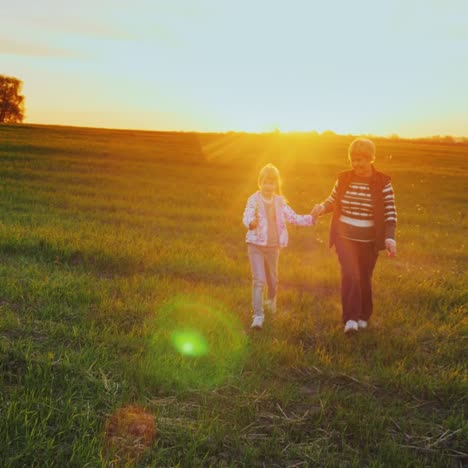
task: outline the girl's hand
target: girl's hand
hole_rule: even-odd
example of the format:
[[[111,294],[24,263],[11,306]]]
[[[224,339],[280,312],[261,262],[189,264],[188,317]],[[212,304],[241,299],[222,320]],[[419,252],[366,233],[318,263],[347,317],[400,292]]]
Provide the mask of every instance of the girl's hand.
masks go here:
[[[258,207],[255,211],[255,215],[254,220],[250,222],[249,227],[250,231],[251,230],[255,229],[258,225]]]
[[[325,207],[321,204],[316,204],[310,213],[312,217],[316,219],[320,216],[322,215],[325,210]]]
[[[256,220],[255,218],[252,222],[250,222],[249,226],[249,230],[252,230],[256,228],[258,224],[257,218]]]
[[[387,251],[387,255],[391,257],[395,257],[396,255],[396,241],[393,239],[390,238],[385,240],[385,246]]]
[[[256,206],[255,209],[255,215],[254,220],[250,222],[249,226],[249,230],[251,230],[256,229],[256,228],[258,225],[258,206]]]

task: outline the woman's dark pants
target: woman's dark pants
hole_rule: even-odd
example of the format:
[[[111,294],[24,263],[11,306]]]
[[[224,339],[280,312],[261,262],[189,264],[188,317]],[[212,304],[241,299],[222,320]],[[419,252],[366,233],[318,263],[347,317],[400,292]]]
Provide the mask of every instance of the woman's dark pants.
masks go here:
[[[373,311],[372,292],[372,275],[378,255],[374,242],[360,242],[347,239],[337,236],[335,246],[341,268],[341,294],[343,318],[344,323],[349,320],[363,320],[368,321]]]

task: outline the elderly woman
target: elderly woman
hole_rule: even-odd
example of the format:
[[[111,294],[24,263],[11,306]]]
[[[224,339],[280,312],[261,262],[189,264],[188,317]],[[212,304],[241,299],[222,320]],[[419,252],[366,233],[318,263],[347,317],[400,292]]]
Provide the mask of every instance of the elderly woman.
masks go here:
[[[375,158],[375,145],[370,139],[358,138],[349,145],[348,156],[352,169],[340,173],[330,196],[322,203],[314,206],[311,215],[316,218],[332,211],[330,234],[330,246],[335,246],[341,269],[341,287],[342,315],[345,334],[352,333],[367,327],[373,310],[371,281],[379,250],[386,249],[389,255],[394,256],[396,252],[395,229],[397,220],[393,189],[390,181],[390,177],[376,170],[373,165]]]

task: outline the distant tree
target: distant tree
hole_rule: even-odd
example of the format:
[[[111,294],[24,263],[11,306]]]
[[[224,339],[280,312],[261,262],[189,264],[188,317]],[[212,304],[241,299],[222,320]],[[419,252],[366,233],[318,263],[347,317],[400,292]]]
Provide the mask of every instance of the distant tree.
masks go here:
[[[21,123],[24,118],[24,96],[20,95],[23,83],[23,82],[17,78],[0,75],[0,123]]]

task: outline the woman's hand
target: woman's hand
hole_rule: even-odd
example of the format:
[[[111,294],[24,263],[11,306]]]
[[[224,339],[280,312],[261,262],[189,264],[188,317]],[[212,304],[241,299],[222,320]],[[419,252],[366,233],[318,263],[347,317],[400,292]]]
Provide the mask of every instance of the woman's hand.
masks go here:
[[[385,240],[385,246],[387,251],[387,255],[391,257],[395,257],[396,255],[396,241],[393,239],[389,238]]]
[[[325,206],[324,208],[323,204],[316,204],[310,213],[312,217],[316,219],[320,216],[322,215],[325,210]]]

